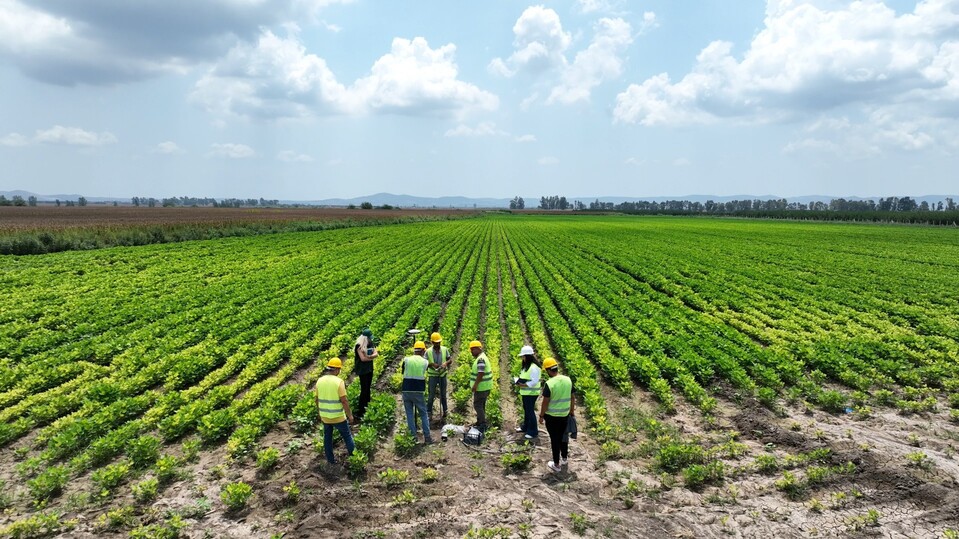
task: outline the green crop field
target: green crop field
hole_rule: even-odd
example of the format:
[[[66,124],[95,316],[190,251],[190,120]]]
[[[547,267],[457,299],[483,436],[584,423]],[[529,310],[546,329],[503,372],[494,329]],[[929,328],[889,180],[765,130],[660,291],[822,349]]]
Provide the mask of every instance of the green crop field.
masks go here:
[[[471,421],[467,341],[482,340],[498,381],[488,403],[492,423],[510,432],[518,419],[518,401],[506,378],[519,373],[518,349],[531,343],[540,358],[555,357],[573,380],[594,461],[632,461],[662,493],[670,487],[666,474],[696,490],[764,476],[773,496],[800,507],[831,493],[816,489],[842,475],[870,498],[869,462],[835,456],[875,440],[867,436],[842,446],[842,430],[865,424],[880,432],[895,418],[932,425],[923,457],[895,458],[929,482],[943,485],[957,477],[950,453],[956,445],[959,401],[959,231],[953,228],[666,217],[493,215],[478,218],[0,258],[0,504],[7,509],[5,534],[23,537],[67,530],[152,535],[203,530],[203,516],[166,515],[146,509],[187,477],[223,465],[206,490],[226,493],[229,479],[244,479],[260,498],[300,477],[295,469],[273,480],[254,470],[254,455],[269,446],[294,459],[300,439],[311,444],[318,420],[310,390],[327,358],[342,357],[351,400],[359,393],[350,350],[359,331],[368,325],[377,337],[376,394],[346,469],[351,479],[376,483],[376,473],[396,465],[390,452],[395,433],[405,425],[397,406],[398,360],[409,351],[408,328],[442,332],[457,358],[449,392],[456,419]],[[291,506],[255,506],[256,536],[296,531],[306,512]],[[872,501],[843,507],[830,522],[844,530],[876,524],[866,510],[886,502],[879,495]],[[768,427],[748,429],[746,413],[768,418]],[[601,487],[623,500],[621,477]],[[789,434],[807,430],[811,443],[786,443]],[[812,419],[837,426],[833,441],[822,426],[803,426]],[[927,525],[930,535],[949,532],[945,519]],[[443,496],[419,485],[408,496]],[[938,473],[923,466],[943,455]],[[365,527],[361,510],[349,528]],[[398,510],[409,523],[423,516]],[[288,521],[267,516],[292,511]],[[668,458],[689,450],[692,458]],[[449,469],[460,462],[446,454]],[[468,458],[460,471],[470,478]]]

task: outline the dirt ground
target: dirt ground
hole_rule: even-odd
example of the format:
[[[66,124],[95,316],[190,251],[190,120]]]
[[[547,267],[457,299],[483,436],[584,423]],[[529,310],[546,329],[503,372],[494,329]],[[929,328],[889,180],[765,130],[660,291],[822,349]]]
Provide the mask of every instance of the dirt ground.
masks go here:
[[[467,210],[439,209],[414,209],[372,210],[337,208],[235,208],[189,207],[171,208],[98,205],[59,207],[43,205],[34,207],[0,207],[0,232],[11,232],[41,229],[51,231],[99,227],[124,228],[133,226],[220,225],[251,223],[351,220],[379,220],[419,216],[460,215],[473,213]]]
[[[681,402],[675,415],[662,415],[641,390],[628,397],[612,394],[608,399],[612,424],[626,426],[625,417],[638,414],[661,422],[684,438],[711,448],[734,439],[739,449],[724,457],[726,480],[698,491],[684,487],[682,477],[657,472],[654,460],[642,450],[651,441],[625,427],[613,434],[621,442],[615,455],[585,431],[571,444],[569,468],[556,475],[546,468],[550,447],[546,433],[528,449],[533,461],[528,471],[510,473],[503,467],[502,454],[525,450],[509,414],[502,430],[493,430],[481,448],[465,446],[457,436],[431,445],[420,444],[412,457],[395,456],[392,435],[381,442],[364,476],[352,480],[339,465],[328,467],[308,436],[295,434],[285,422],[264,439],[262,446],[278,448],[282,456],[276,469],[266,474],[258,473],[252,460],[230,461],[223,446],[201,452],[199,461],[186,467],[184,478],[166,487],[158,501],[136,513],[130,527],[107,531],[97,521],[108,509],[135,504],[128,487],[108,501],[68,511],[64,517],[77,519],[76,527],[62,537],[126,536],[136,523],[160,523],[171,511],[185,516],[182,536],[193,538],[220,537],[352,537],[629,537],[750,538],[851,537],[940,538],[959,528],[959,429],[941,412],[924,416],[904,416],[882,409],[867,418],[832,414],[787,404],[777,415],[749,399],[721,398],[713,420],[707,421],[698,410]],[[827,465],[853,463],[856,471],[831,477],[792,500],[775,485],[784,472],[762,474],[754,461],[758,455],[774,455],[781,459],[823,448],[831,449]],[[219,500],[222,486],[240,479],[252,485],[255,493],[246,511],[231,515]],[[59,500],[67,500],[90,487],[88,477],[73,482]],[[389,469],[408,472],[408,477],[388,486],[379,475]],[[295,481],[302,493],[294,503],[285,494],[284,487]],[[906,456],[921,451],[925,455],[921,467]],[[13,464],[7,451],[2,464],[7,476]],[[423,479],[426,468],[436,469],[435,481]],[[337,443],[338,460],[345,459],[345,448]],[[406,422],[397,406],[397,429]],[[503,412],[517,413],[512,401]],[[802,477],[803,466],[791,471]]]

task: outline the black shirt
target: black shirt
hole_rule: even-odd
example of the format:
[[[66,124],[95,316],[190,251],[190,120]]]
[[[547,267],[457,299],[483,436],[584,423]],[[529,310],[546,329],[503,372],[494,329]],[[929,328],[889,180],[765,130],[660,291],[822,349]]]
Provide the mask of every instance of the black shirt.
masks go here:
[[[372,374],[374,370],[374,362],[372,361],[365,362],[360,360],[359,351],[359,344],[354,345],[354,358],[355,362],[354,367],[354,371],[357,375]]]

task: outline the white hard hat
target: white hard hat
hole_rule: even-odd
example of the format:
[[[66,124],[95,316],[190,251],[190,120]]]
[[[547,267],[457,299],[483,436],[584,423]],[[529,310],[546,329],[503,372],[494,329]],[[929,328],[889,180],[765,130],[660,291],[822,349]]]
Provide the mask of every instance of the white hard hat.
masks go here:
[[[530,355],[534,355],[534,351],[532,347],[528,345],[522,347],[519,353],[520,356]]]

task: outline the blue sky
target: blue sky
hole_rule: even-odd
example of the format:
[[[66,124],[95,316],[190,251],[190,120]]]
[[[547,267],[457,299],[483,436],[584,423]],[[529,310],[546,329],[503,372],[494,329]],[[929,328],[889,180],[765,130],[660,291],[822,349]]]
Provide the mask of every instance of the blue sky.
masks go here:
[[[0,190],[24,189],[43,194],[77,193],[89,196],[172,196],[259,197],[304,200],[388,192],[426,196],[678,196],[692,194],[881,196],[955,193],[959,158],[959,1],[721,0],[655,1],[575,0],[559,2],[374,2],[367,0],[0,0]]]

